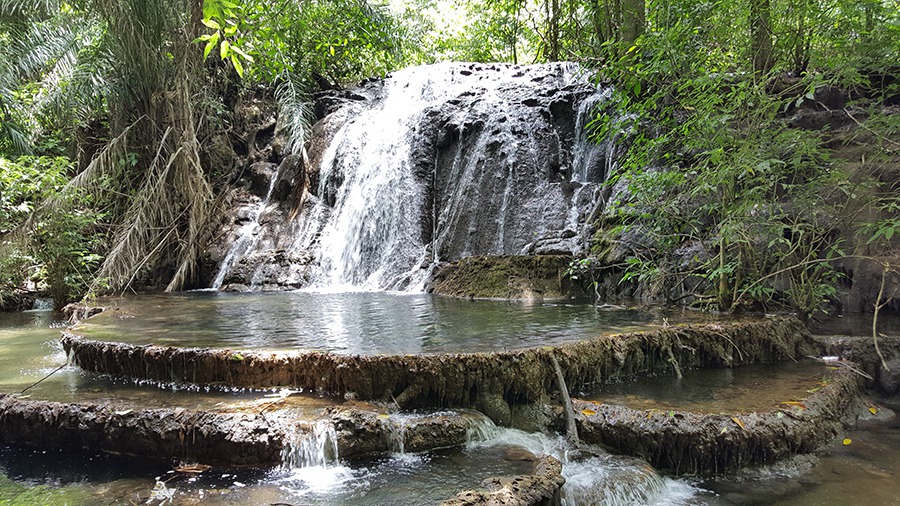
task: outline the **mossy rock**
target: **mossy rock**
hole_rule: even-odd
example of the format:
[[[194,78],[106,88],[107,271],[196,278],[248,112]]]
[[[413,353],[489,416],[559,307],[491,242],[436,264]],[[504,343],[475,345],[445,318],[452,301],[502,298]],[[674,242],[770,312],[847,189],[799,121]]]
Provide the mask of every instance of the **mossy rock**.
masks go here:
[[[570,279],[565,273],[574,257],[563,255],[535,255],[533,256],[487,256],[467,257],[457,262],[441,265],[433,277],[429,290],[436,294],[462,298],[479,299],[524,300],[556,300],[586,297],[586,291],[578,282]]]

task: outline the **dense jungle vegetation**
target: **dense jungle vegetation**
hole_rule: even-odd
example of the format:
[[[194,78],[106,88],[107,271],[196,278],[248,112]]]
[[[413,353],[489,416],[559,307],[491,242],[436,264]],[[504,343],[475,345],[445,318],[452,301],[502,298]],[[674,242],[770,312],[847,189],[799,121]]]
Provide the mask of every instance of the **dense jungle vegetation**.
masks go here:
[[[233,146],[240,148],[244,107],[252,97],[273,95],[279,108],[279,125],[294,152],[300,153],[311,116],[310,99],[315,91],[347,85],[406,66],[449,60],[524,63],[575,60],[616,89],[614,111],[599,112],[590,127],[595,139],[617,138],[622,160],[608,183],[610,201],[598,223],[593,255],[573,263],[572,275],[597,280],[611,265],[661,298],[682,299],[725,310],[785,304],[809,315],[841,289],[843,260],[871,258],[889,281],[873,305],[890,301],[900,235],[900,167],[900,1],[891,0],[472,0],[462,3],[431,0],[274,0],[266,2],[247,0],[0,0],[0,297],[29,286],[47,287],[58,305],[91,294],[162,282],[170,290],[191,286],[228,184]]]

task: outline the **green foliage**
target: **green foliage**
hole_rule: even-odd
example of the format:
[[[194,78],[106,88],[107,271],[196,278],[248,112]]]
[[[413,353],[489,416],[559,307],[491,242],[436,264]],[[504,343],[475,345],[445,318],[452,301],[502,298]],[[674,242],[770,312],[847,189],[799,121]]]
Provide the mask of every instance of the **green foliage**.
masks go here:
[[[239,46],[240,34],[238,33],[241,14],[241,6],[228,0],[203,0],[203,15],[202,24],[213,31],[194,39],[194,43],[205,42],[203,54],[204,59],[208,58],[212,51],[218,47],[218,55],[222,60],[230,62],[239,76],[244,77],[244,63],[253,63],[254,59]]]
[[[95,228],[101,214],[92,210],[90,198],[82,191],[65,187],[72,165],[69,159],[44,157],[20,157],[14,161],[0,158],[0,247],[5,253],[0,262],[0,291],[7,292],[21,285],[28,280],[44,283],[49,289],[58,307],[81,296],[87,289],[102,258],[97,252],[101,236]]]
[[[699,300],[711,295],[720,309],[729,310],[745,303],[784,303],[807,315],[835,294],[839,276],[830,260],[846,256],[842,248],[842,234],[869,229],[873,241],[890,239],[897,224],[895,217],[869,224],[858,212],[880,201],[886,210],[897,203],[896,193],[875,179],[854,177],[833,159],[824,142],[827,132],[789,128],[782,113],[811,99],[821,82],[815,73],[795,85],[802,92],[780,96],[768,93],[767,80],[747,71],[750,63],[730,48],[710,40],[708,32],[685,17],[671,22],[665,31],[650,31],[603,69],[618,86],[616,115],[598,117],[590,126],[597,138],[628,138],[619,171],[609,181],[617,196],[606,209],[605,227],[642,236],[645,244],[632,244],[624,279],[644,282],[656,278],[698,279]],[[688,251],[695,252],[684,264],[673,264],[674,259]]]
[[[54,488],[44,485],[31,485],[18,483],[0,474],[0,504],[7,506],[30,506],[34,505],[51,506],[62,506],[86,503],[91,500],[89,493],[82,488],[71,487],[67,488]]]
[[[250,72],[254,80],[272,83],[289,75],[300,78],[307,87],[314,89],[326,83],[331,86],[351,84],[364,78],[384,74],[398,67],[402,59],[402,28],[386,6],[378,3],[358,0],[305,0],[297,2],[282,0],[275,2],[245,2],[241,8],[240,15],[236,22],[237,29],[230,46],[232,51],[239,44],[245,58],[255,57],[256,63]]]

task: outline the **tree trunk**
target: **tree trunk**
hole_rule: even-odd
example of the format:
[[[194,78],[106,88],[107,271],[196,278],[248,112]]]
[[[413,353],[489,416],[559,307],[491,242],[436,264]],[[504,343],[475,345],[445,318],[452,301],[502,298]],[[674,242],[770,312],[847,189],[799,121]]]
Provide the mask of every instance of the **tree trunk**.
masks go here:
[[[770,0],[750,0],[751,51],[754,72],[760,75],[767,73],[772,68],[773,62],[773,47],[770,14]]]
[[[621,24],[620,28],[621,42],[626,45],[630,45],[634,43],[640,35],[644,32],[646,19],[645,14],[645,0],[621,0]]]

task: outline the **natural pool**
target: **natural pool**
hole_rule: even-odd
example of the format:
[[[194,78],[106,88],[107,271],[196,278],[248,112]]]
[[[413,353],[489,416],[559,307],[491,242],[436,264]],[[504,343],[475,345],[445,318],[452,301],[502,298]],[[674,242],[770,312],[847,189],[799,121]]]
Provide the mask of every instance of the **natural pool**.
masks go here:
[[[196,477],[173,476],[169,463],[91,453],[3,446],[0,452],[0,504],[126,504],[146,501],[158,476],[167,481],[177,504],[434,504],[460,490],[477,486],[486,476],[518,472],[528,461],[522,460],[523,450],[551,453],[565,459],[568,453],[562,439],[506,430],[465,447],[410,455],[391,455],[359,462],[334,462],[322,468],[230,469],[217,467]],[[722,505],[734,504],[827,505],[850,504],[900,504],[897,459],[900,454],[900,424],[896,417],[862,423],[845,435],[853,440],[847,447],[837,442],[818,459],[784,463],[766,472],[751,472],[727,479],[697,481],[656,477],[633,459],[586,457],[570,461],[563,470],[571,489],[596,490],[599,476],[607,490],[634,479],[647,480],[650,485],[638,498],[622,496],[619,504]],[[149,406],[230,407],[264,398],[266,392],[202,390],[194,391],[112,380],[66,366],[26,393],[36,398],[67,401],[121,402]],[[0,314],[0,388],[4,392],[19,392],[63,364],[65,357],[56,343],[62,320],[47,311]],[[730,388],[765,391],[784,382],[785,374],[808,378],[817,375],[817,363],[728,370],[685,371],[680,398],[685,402],[706,402]],[[625,384],[617,395],[651,398],[664,403],[677,381],[673,378],[658,377]],[[311,415],[338,401],[308,395],[297,402]],[[503,316],[474,321],[492,321],[531,311],[527,305],[504,304]],[[606,314],[589,307],[572,309],[574,314]],[[658,325],[671,315],[650,311]],[[620,320],[610,325],[620,329],[630,329],[628,321]],[[479,339],[474,324],[465,339]],[[241,296],[227,295],[221,299],[239,301]],[[795,385],[798,393],[807,385],[805,380]],[[454,301],[473,307],[482,302]],[[591,504],[570,499],[569,504]]]
[[[633,409],[679,410],[701,413],[716,413],[767,412],[778,408],[782,403],[801,401],[822,386],[824,377],[830,372],[827,364],[811,359],[804,359],[794,363],[790,362],[774,364],[754,364],[732,368],[714,368],[684,371],[682,379],[666,375],[639,378],[596,385],[592,392],[584,392],[578,397],[597,402],[626,406]]]
[[[512,303],[504,301],[473,301],[433,296],[421,293],[298,291],[294,292],[241,294],[212,292],[198,292],[129,297],[101,302],[119,308],[77,325],[76,332],[92,339],[123,341],[132,344],[261,349],[300,349],[348,354],[403,354],[449,352],[487,352],[563,343],[609,333],[642,330],[661,326],[665,322],[710,321],[709,315],[693,312],[653,309],[600,308],[584,303]]]

